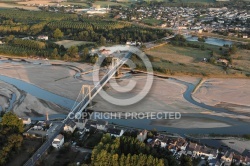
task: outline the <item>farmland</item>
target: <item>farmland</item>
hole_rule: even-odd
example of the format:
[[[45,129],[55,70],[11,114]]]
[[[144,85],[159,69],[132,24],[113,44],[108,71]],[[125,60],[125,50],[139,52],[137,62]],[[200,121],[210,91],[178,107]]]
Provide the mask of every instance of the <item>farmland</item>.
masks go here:
[[[94,42],[79,41],[69,40],[64,40],[55,42],[56,44],[61,45],[62,45],[66,48],[68,48],[72,46],[78,46],[86,44],[94,44]]]
[[[245,74],[250,72],[249,65],[250,65],[249,56],[249,50],[239,50],[236,54],[232,55],[232,65],[236,68],[232,68],[225,70],[222,65],[217,64],[213,64],[206,62],[202,62],[203,58],[209,59],[211,56],[211,51],[213,52],[213,56],[218,58],[222,56],[223,51],[221,51],[219,46],[210,45],[205,43],[205,49],[202,50],[197,48],[185,47],[174,46],[169,44],[146,51],[148,55],[152,56],[154,68],[161,72],[169,74],[174,74],[181,75],[185,74],[192,75],[215,76],[222,77],[246,77]]]

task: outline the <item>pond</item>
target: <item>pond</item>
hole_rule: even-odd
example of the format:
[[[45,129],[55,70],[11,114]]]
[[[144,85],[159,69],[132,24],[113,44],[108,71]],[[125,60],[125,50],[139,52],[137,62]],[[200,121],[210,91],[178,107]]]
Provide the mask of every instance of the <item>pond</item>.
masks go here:
[[[208,37],[207,39],[206,37],[205,43],[213,45],[221,46],[226,45],[231,45],[234,43],[231,41],[221,39]],[[184,37],[188,40],[186,41],[198,41],[198,37],[189,35],[187,35]]]

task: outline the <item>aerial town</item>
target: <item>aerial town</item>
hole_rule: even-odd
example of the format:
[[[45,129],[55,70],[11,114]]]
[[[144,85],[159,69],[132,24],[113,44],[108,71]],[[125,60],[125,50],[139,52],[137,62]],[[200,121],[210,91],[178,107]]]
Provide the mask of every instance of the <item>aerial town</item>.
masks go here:
[[[0,0],[0,166],[51,166],[55,165],[76,166],[128,165],[163,166],[250,166],[250,21],[250,0],[100,0],[12,0],[6,1]]]

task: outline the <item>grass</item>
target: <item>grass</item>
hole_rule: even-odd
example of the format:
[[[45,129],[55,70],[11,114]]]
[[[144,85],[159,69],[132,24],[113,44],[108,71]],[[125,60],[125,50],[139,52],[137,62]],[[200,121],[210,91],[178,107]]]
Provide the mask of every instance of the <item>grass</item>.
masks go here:
[[[24,9],[29,10],[39,11],[40,9],[36,7],[30,6],[24,6],[20,4],[8,3],[0,2],[0,8],[20,8]]]
[[[56,44],[61,45],[62,45],[66,48],[68,48],[72,46],[78,46],[86,44],[93,44],[94,42],[81,41],[67,40],[64,40],[55,42]]]
[[[87,3],[83,2],[63,2],[60,4],[65,5],[72,5],[77,6],[90,7]]]
[[[182,74],[189,75],[200,75],[207,76],[230,77],[246,77],[245,74],[250,73],[250,59],[249,55],[250,51],[248,50],[240,50],[234,55],[232,55],[233,60],[233,64],[235,67],[235,69],[229,67],[227,70],[223,69],[223,66],[219,65],[214,65],[209,63],[201,62],[204,58],[209,59],[213,50],[215,57],[221,57],[222,53],[219,46],[210,45],[208,44],[204,44],[206,49],[202,50],[189,47],[179,47],[168,44],[157,48],[146,51],[146,55],[147,54],[153,57],[152,63],[155,68],[160,68],[165,70],[165,73],[169,74],[184,75]],[[241,60],[236,60],[240,54],[241,56]]]
[[[150,19],[146,19],[142,20],[143,23],[148,25],[155,26],[160,25],[162,22],[162,20],[158,20],[154,18]]]
[[[130,3],[124,2],[120,3],[116,2],[112,2],[108,1],[110,2],[104,1],[96,1],[92,4],[95,5],[100,5],[100,7],[108,7],[108,5],[111,6],[121,6],[125,7],[130,5]]]

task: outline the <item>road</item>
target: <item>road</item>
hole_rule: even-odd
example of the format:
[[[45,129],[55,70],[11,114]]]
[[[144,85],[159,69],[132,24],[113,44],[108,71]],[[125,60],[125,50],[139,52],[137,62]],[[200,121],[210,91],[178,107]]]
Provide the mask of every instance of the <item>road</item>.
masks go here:
[[[90,99],[88,94],[84,98],[69,114],[70,115],[70,113],[76,114],[76,113],[84,111],[85,109],[93,98],[97,95],[102,88],[114,75],[119,68],[129,59],[132,54],[131,52],[128,52],[113,68],[109,70],[105,76],[101,79],[91,91],[91,97]],[[66,123],[67,124],[70,120],[69,116],[67,116],[67,118],[60,123],[57,123],[58,126],[57,126],[52,135],[51,134],[45,143],[35,152],[32,156],[24,165],[25,166],[31,166],[35,165],[36,161],[45,153],[47,149],[51,146],[54,139],[63,129]]]

